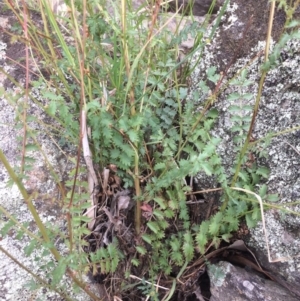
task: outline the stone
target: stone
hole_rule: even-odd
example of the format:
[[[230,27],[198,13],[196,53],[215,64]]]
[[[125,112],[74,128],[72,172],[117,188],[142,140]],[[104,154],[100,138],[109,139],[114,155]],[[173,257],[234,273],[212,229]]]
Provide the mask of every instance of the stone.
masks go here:
[[[247,243],[255,251],[262,254],[268,254],[267,241],[269,245],[270,259],[265,257],[265,261],[269,262],[268,268],[279,273],[297,287],[299,280],[299,271],[300,261],[299,257],[300,235],[299,229],[300,221],[299,215],[283,214],[278,208],[287,204],[288,208],[299,214],[300,208],[297,202],[300,196],[300,137],[299,133],[300,127],[300,89],[299,52],[300,44],[298,40],[294,39],[288,41],[286,45],[281,51],[276,67],[269,72],[266,78],[253,133],[254,141],[265,139],[268,133],[278,133],[272,139],[268,146],[259,144],[266,154],[265,158],[254,155],[253,160],[260,166],[269,167],[270,173],[266,182],[268,189],[268,193],[278,194],[279,200],[275,205],[279,207],[264,212],[267,233],[266,238],[261,222],[255,228],[250,230],[251,237]],[[217,151],[222,160],[222,164],[229,177],[236,157],[238,153],[235,148],[234,138],[239,133],[230,131],[232,124],[228,108],[232,103],[228,98],[229,94],[236,92],[253,94],[252,98],[246,103],[236,103],[241,106],[254,104],[261,75],[260,68],[263,61],[263,56],[269,11],[269,7],[267,3],[258,6],[256,0],[232,0],[229,4],[213,39],[206,45],[201,54],[201,58],[192,75],[190,99],[195,95],[195,90],[200,95],[198,102],[200,111],[210,92],[205,92],[199,87],[199,83],[207,79],[206,70],[215,65],[217,74],[225,74],[220,93],[214,107],[219,111],[219,118],[211,134],[222,139]],[[271,50],[274,48],[284,28],[285,16],[282,10],[276,9],[272,34]],[[226,85],[245,65],[248,72],[247,78],[254,83],[239,91],[236,86]],[[219,187],[215,177],[200,173],[198,176],[199,190]],[[209,86],[212,92],[217,86],[211,82]],[[299,18],[299,7],[294,17]],[[199,54],[194,57],[193,63],[198,60]],[[262,182],[255,187],[259,188]],[[293,206],[288,204],[294,202]]]
[[[300,299],[291,295],[288,290],[282,287],[277,283],[267,279],[262,278],[254,273],[250,272],[245,269],[235,266],[227,262],[222,261],[214,265],[210,265],[208,268],[208,272],[210,279],[210,286],[211,296],[210,301],[265,301],[269,300],[276,301],[296,301]]]

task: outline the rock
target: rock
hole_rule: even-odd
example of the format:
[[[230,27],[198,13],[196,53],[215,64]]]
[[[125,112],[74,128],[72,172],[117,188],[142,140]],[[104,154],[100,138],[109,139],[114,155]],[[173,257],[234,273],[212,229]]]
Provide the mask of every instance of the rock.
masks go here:
[[[183,5],[181,12],[183,12],[187,14],[190,14],[190,10],[192,7],[192,11],[195,16],[203,16],[208,13],[208,12],[213,1],[211,0],[194,0],[196,1],[190,0],[174,0],[174,1],[170,3],[170,10],[174,12],[175,11]],[[225,0],[217,0],[212,12],[215,13],[217,12],[224,1]]]
[[[210,278],[210,290],[212,295],[209,301],[263,301],[267,300],[278,301],[295,301],[300,300],[296,297],[293,297],[287,290],[275,282],[262,278],[257,275],[242,268],[233,265],[227,262],[220,262],[215,265],[211,265],[208,269],[208,273]]]
[[[233,0],[230,4],[211,43],[206,45],[201,54],[201,58],[192,76],[192,84],[190,98],[192,100],[195,90],[201,96],[198,98],[200,110],[210,92],[205,92],[199,87],[199,83],[207,78],[206,72],[210,67],[215,66],[217,74],[226,73],[221,86],[226,88],[221,91],[214,106],[219,111],[219,117],[211,135],[222,139],[217,150],[222,160],[222,164],[230,179],[233,164],[238,153],[233,139],[240,134],[232,131],[231,114],[228,109],[233,103],[243,108],[245,104],[253,106],[258,89],[258,84],[261,76],[260,69],[263,59],[264,41],[266,34],[269,7],[267,3],[258,6],[256,0]],[[300,87],[299,54],[300,44],[298,40],[292,39],[287,42],[286,46],[281,51],[277,66],[268,73],[265,82],[253,133],[254,140],[265,139],[269,133],[278,133],[272,139],[268,146],[259,143],[261,150],[265,151],[266,157],[258,157],[256,153],[252,159],[257,165],[269,167],[270,173],[266,182],[269,193],[280,195],[277,207],[294,202],[296,203],[288,208],[296,212],[300,212],[300,206],[296,202],[300,196],[300,136],[299,132],[300,118]],[[300,261],[299,257],[300,235],[299,229],[300,219],[298,215],[286,215],[275,209],[264,212],[271,261],[285,262],[287,263],[269,263],[269,268],[280,273],[292,283],[298,286]],[[267,245],[262,225],[260,222],[257,227],[251,230],[251,238],[247,244],[262,254],[268,254]],[[285,18],[284,12],[277,8],[274,21],[272,48],[276,45],[284,26]],[[232,78],[247,65],[247,79],[254,81],[252,85],[239,89],[232,85],[227,85]],[[199,189],[206,189],[218,187],[218,183],[215,177],[209,177],[202,173],[198,175]],[[229,100],[228,95],[234,92],[247,93],[254,95],[248,101],[243,103]],[[216,88],[212,81],[209,85],[211,92]],[[241,108],[240,115],[246,118],[246,114]],[[194,57],[194,63],[199,58],[199,54]],[[296,12],[296,17],[299,17],[299,7]],[[263,183],[259,183],[257,189]]]

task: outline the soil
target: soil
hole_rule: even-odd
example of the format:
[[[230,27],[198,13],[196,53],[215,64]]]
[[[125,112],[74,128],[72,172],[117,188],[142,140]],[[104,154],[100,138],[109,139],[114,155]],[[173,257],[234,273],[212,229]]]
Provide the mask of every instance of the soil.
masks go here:
[[[245,57],[250,53],[252,48],[256,46],[259,41],[264,41],[266,38],[268,25],[270,2],[266,1],[259,4],[256,1],[240,0],[233,1],[238,5],[238,9],[235,12],[238,21],[234,20],[233,19],[231,28],[228,30],[221,30],[218,39],[220,42],[220,50],[218,60],[220,67],[220,71],[224,71],[234,63],[238,58]],[[282,34],[286,20],[285,12],[281,9],[276,9],[273,23],[272,36],[273,40],[277,42]],[[298,18],[300,13],[300,9],[298,9],[294,17]]]

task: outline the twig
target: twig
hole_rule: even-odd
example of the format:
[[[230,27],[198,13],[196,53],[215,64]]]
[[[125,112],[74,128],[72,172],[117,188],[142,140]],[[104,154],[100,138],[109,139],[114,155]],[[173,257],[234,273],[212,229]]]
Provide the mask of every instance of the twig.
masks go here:
[[[162,289],[170,291],[169,290],[171,289],[155,284],[154,284],[148,281],[142,279],[136,276],[132,275],[128,276],[133,279],[137,279],[138,280],[143,281],[154,286]]]

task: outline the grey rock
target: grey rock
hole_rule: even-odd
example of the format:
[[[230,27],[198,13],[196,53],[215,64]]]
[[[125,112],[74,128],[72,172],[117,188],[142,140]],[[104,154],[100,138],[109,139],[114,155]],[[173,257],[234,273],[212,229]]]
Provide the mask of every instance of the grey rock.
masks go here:
[[[228,85],[225,90],[221,92],[214,106],[219,112],[219,118],[211,134],[222,139],[217,150],[222,160],[222,164],[229,177],[238,152],[235,148],[234,137],[240,134],[231,130],[231,114],[228,109],[232,103],[241,106],[254,104],[260,78],[260,67],[263,61],[262,51],[264,50],[266,30],[269,8],[267,4],[257,6],[257,1],[251,0],[235,0],[231,2],[210,45],[206,45],[201,55],[201,59],[192,76],[191,99],[196,90],[199,94],[199,110],[202,107],[209,93],[204,93],[199,84],[202,80],[206,80],[206,72],[210,66],[215,66],[217,74],[223,72],[227,73],[222,83],[224,87],[234,75],[247,65],[248,74],[247,78],[254,82],[250,86],[239,89],[237,87]],[[266,182],[268,186],[268,193],[276,193],[280,196],[277,205],[287,204],[288,208],[296,212],[300,212],[300,207],[297,203],[300,195],[300,137],[299,133],[300,117],[300,85],[299,55],[300,44],[298,40],[290,40],[282,51],[277,66],[269,72],[266,78],[253,133],[254,140],[264,139],[270,133],[279,133],[273,137],[269,146],[259,145],[265,153],[267,158],[261,158],[256,155],[255,162],[260,166],[267,166],[270,170],[270,174]],[[299,228],[300,220],[298,215],[281,214],[279,210],[275,208],[264,213],[271,261],[280,263],[269,263],[268,268],[278,272],[294,284],[298,286],[300,262],[299,257],[300,235]],[[266,240],[261,222],[257,227],[251,230],[251,238],[248,245],[262,254],[268,254]],[[274,21],[273,39],[271,47],[273,48],[280,36],[286,18],[281,10],[277,10]],[[198,175],[199,189],[207,189],[217,187],[218,183],[215,177],[209,177],[202,173]],[[253,94],[253,97],[246,102],[228,100],[228,95],[234,92]],[[215,89],[215,85],[210,83],[211,92]],[[246,116],[245,112],[241,110],[241,116]],[[288,205],[292,202],[296,202],[293,206]],[[200,54],[194,58],[195,63]]]
[[[300,299],[291,295],[288,290],[282,287],[277,283],[270,280],[264,279],[259,276],[244,269],[233,265],[227,262],[219,262],[218,264],[209,266],[208,273],[210,277],[211,293],[212,295],[209,301],[265,301],[269,300],[276,301],[296,301]]]

